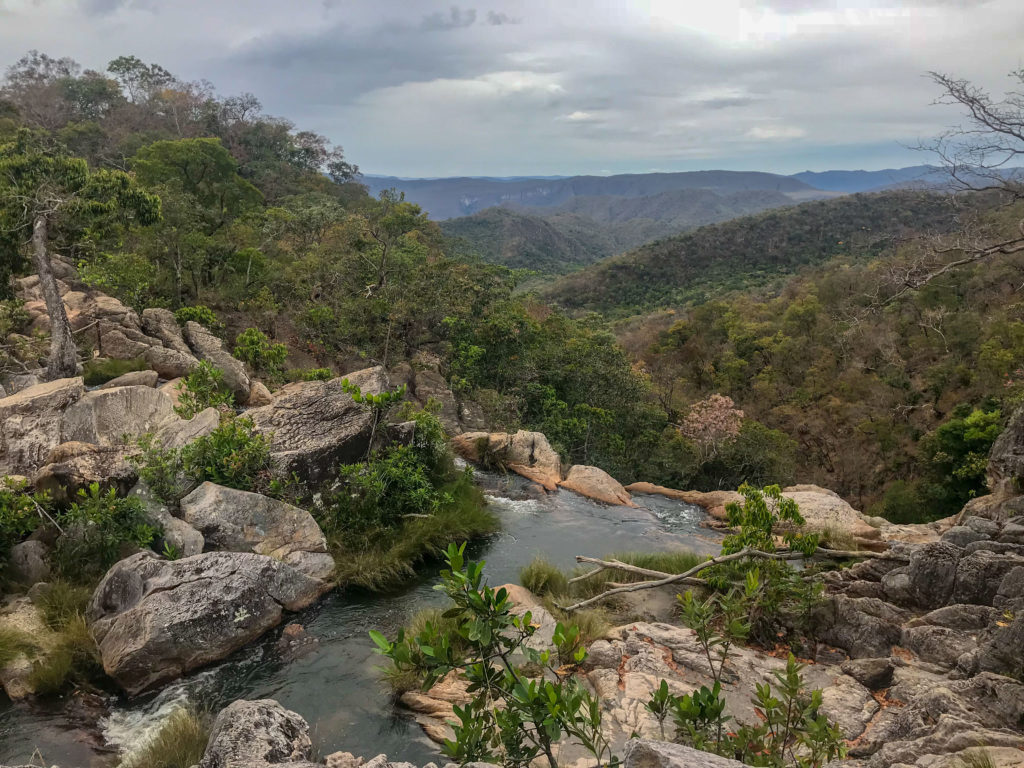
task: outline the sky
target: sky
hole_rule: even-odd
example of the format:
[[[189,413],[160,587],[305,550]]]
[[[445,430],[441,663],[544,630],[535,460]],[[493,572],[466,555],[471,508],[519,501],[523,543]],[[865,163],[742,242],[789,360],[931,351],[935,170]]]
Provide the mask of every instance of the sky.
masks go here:
[[[209,79],[223,96],[251,91],[267,111],[331,138],[364,173],[408,176],[600,174],[708,169],[761,170],[783,173],[841,168],[869,170],[927,163],[930,156],[910,149],[959,121],[958,110],[933,103],[940,93],[926,75],[933,70],[966,78],[999,95],[1011,86],[1006,74],[1024,66],[1024,0],[651,0],[631,2],[544,0],[457,3],[419,0],[0,0],[0,65],[7,66],[30,49],[77,59],[83,66],[101,70],[117,55],[130,54],[162,65],[183,80]]]

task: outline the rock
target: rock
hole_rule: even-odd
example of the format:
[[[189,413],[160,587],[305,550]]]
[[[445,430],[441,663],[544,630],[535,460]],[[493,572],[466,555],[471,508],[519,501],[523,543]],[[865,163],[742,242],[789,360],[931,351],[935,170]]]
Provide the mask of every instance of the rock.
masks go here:
[[[630,495],[621,484],[605,472],[597,467],[581,465],[574,465],[568,472],[565,480],[559,482],[559,486],[573,491],[588,498],[612,505],[620,505],[632,507],[637,506],[632,500]]]
[[[223,658],[279,623],[285,610],[297,611],[313,603],[326,588],[323,583],[271,558],[256,554],[228,552],[205,553],[173,561],[162,560],[153,553],[145,550],[114,564],[97,586],[87,610],[87,618],[101,655],[105,672],[131,695]]]
[[[631,739],[626,746],[623,764],[624,768],[737,768],[743,764],[737,761],[674,743],[644,739]]]
[[[730,503],[742,503],[743,497],[735,491],[714,491],[710,492],[690,491],[682,491],[652,484],[645,482],[638,482],[625,486],[625,490],[633,494],[653,494],[660,495],[705,508],[712,517],[721,520],[727,520],[728,516],[724,506]]]
[[[462,430],[459,421],[459,410],[454,396],[444,379],[437,371],[428,369],[415,372],[413,378],[410,383],[411,389],[410,393],[421,407],[425,407],[430,400],[435,401],[441,408],[436,414],[444,429],[449,436],[460,434]]]
[[[69,442],[57,447],[51,454],[51,462],[40,468],[33,478],[32,483],[36,490],[48,493],[59,505],[74,501],[80,490],[87,490],[91,484],[96,483],[104,493],[113,487],[119,496],[124,496],[137,481],[137,473],[134,467],[127,462],[122,451],[117,448],[107,448],[80,442]],[[71,454],[72,449],[78,452]]]
[[[954,587],[957,581],[957,565],[963,550],[948,543],[937,543],[920,546],[911,555],[907,573],[910,582],[911,598],[915,604],[923,608],[934,608],[946,605],[952,596]],[[956,602],[969,602],[962,599]]]
[[[1020,544],[1024,544],[1024,525],[1015,523],[1007,523],[1000,532],[997,540],[1002,543]]]
[[[114,327],[102,334],[99,347],[101,354],[106,357],[122,360],[132,360],[144,357],[150,346],[146,343],[128,338],[123,329]]]
[[[550,446],[543,433],[520,430],[514,434],[474,432],[461,434],[452,440],[453,448],[462,458],[489,466],[498,466],[512,471],[543,486],[548,491],[554,491],[561,480],[561,464],[559,456]]]
[[[1024,613],[1019,613],[1009,620],[999,620],[992,631],[979,645],[978,654],[978,665],[980,669],[1019,679],[1024,677],[1024,619]]]
[[[478,431],[487,429],[487,423],[483,409],[478,402],[468,401],[461,401],[459,405],[459,420],[463,430],[472,431]]]
[[[238,700],[231,703],[219,713],[212,726],[207,747],[198,768],[260,768],[285,765],[303,768],[322,765],[313,761],[313,747],[307,722],[299,715],[286,709],[273,699],[252,700]]]
[[[924,625],[903,628],[900,645],[916,654],[923,661],[951,668],[955,666],[962,655],[973,650],[976,645],[974,638],[966,632],[945,627]]]
[[[996,611],[992,608],[980,605],[954,604],[931,612],[908,622],[908,626],[918,626],[927,625],[945,627],[952,629],[970,631],[976,631],[984,629],[995,618]]]
[[[960,559],[956,572],[956,585],[952,596],[954,602],[982,605],[991,605],[1005,576],[1014,568],[1024,564],[1024,559],[1015,555],[997,553],[985,551],[976,551],[968,554]]]
[[[1018,408],[1012,414],[1005,427],[992,446],[987,467],[987,482],[992,495],[999,497],[1007,497],[1019,495],[1019,479],[1024,477],[1024,408]]]
[[[842,671],[870,690],[875,691],[886,688],[891,684],[893,677],[893,666],[889,658],[863,658],[844,661],[841,665]]]
[[[339,464],[359,460],[365,455],[370,439],[372,417],[368,407],[355,403],[350,394],[342,388],[342,378],[328,381],[295,382],[277,391],[272,404],[249,410],[245,415],[253,421],[256,431],[271,437],[271,455],[284,475],[297,474],[301,480],[315,485],[331,477]],[[350,374],[346,378],[365,393],[379,394],[389,388],[383,368],[376,367]]]
[[[1024,545],[1004,542],[990,541],[989,540],[972,542],[965,547],[966,553],[971,553],[983,551],[1001,554],[1014,554],[1024,557]]]
[[[22,638],[29,639],[36,643],[34,658],[45,663],[50,644],[46,642],[50,633],[43,622],[41,613],[30,599],[23,597],[7,600],[0,610],[0,632],[13,632]],[[9,698],[13,700],[26,698],[35,692],[31,679],[32,669],[32,661],[24,650],[9,649],[12,657],[0,669],[0,684]]]
[[[993,600],[993,605],[996,609],[1016,611],[1024,609],[1024,566],[1016,566],[1006,573]]]
[[[944,533],[941,537],[941,541],[962,548],[973,542],[991,538],[969,527],[963,526],[954,526]]]
[[[985,538],[992,538],[998,535],[1000,528],[999,524],[991,520],[983,518],[971,516],[966,516],[960,523],[961,526],[966,527],[980,534]]]
[[[851,676],[844,674],[837,677],[833,684],[823,690],[820,711],[831,722],[838,727],[845,739],[853,740],[859,737],[880,708],[879,704],[872,696],[868,689]]]
[[[137,386],[156,387],[159,378],[158,373],[154,370],[143,370],[130,372],[117,377],[101,385],[97,389],[109,389],[124,386]]]
[[[246,407],[258,407],[267,405],[273,402],[273,397],[270,391],[262,382],[254,381],[251,385],[249,397],[245,404]]]
[[[890,604],[874,598],[851,598],[844,595],[831,595],[816,613],[814,619],[818,637],[823,641],[846,651],[854,658],[877,658],[889,655],[893,646],[900,642],[902,624],[906,614]]]
[[[180,327],[171,311],[161,308],[148,308],[142,311],[141,319],[142,327],[146,334],[160,341],[165,348],[187,355],[192,356],[191,350],[183,337]]]
[[[123,445],[126,435],[130,440],[151,432],[164,447],[177,447],[207,433],[217,426],[218,418],[214,409],[208,409],[191,420],[183,420],[174,412],[172,400],[164,393],[151,387],[133,386],[88,392],[65,412],[62,425],[63,438],[67,441],[76,440],[106,447]]]
[[[8,396],[16,394],[35,386],[43,382],[39,375],[31,373],[10,376],[7,380],[6,388]]]
[[[161,378],[170,379],[176,379],[186,376],[199,366],[199,362],[192,354],[164,347],[150,347],[143,356],[150,368],[157,372]]]
[[[140,500],[144,507],[148,518],[154,523],[160,526],[163,532],[161,537],[164,543],[170,545],[180,558],[190,557],[201,553],[206,545],[203,535],[185,521],[172,515],[168,507],[159,500],[145,482],[140,480],[128,495]]]
[[[83,381],[79,376],[35,385],[0,400],[0,476],[15,474],[32,474],[44,463],[51,450],[64,441],[62,425],[64,411],[83,396],[85,392]]]
[[[255,552],[281,561],[314,578],[329,579],[336,565],[327,550],[326,538],[309,512],[280,501],[254,493],[223,487],[206,481],[180,501],[183,519],[202,534],[208,548],[239,552]]]
[[[48,550],[43,542],[36,540],[28,540],[14,545],[10,550],[8,568],[11,578],[18,583],[31,585],[49,580],[51,574],[49,565],[47,560]]]
[[[172,401],[173,407],[177,408],[181,407],[181,396],[186,388],[185,379],[180,377],[169,380],[158,386],[157,389],[169,397]]]
[[[237,403],[244,403],[248,400],[251,384],[243,363],[231,355],[225,347],[223,341],[195,321],[187,321],[184,330],[184,337],[192,351],[200,360],[207,361],[223,372],[225,384],[231,389]]]

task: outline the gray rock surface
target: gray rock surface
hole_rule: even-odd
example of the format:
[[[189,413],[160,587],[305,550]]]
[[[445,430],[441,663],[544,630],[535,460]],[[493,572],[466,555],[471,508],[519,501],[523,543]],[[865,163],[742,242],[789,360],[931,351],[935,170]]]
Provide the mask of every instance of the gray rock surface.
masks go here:
[[[369,408],[354,402],[350,394],[342,388],[342,378],[327,381],[297,382],[284,387],[276,393],[272,404],[249,410],[245,415],[253,421],[256,431],[270,436],[272,457],[282,473],[289,475],[294,472],[304,481],[315,484],[331,477],[340,463],[356,461],[364,456],[369,444],[372,420]],[[378,394],[388,389],[388,381],[382,368],[376,367],[349,374],[345,377],[364,393]]]
[[[324,584],[278,561],[258,554],[226,552],[205,553],[173,561],[163,560],[146,550],[114,564],[98,585],[87,609],[87,619],[99,647],[104,669],[128,694],[135,694],[226,656],[280,622],[286,610],[295,611],[312,604],[326,588]]]
[[[624,768],[737,768],[743,764],[737,761],[674,743],[644,739],[634,739],[627,742],[623,763]]]
[[[56,447],[49,457],[49,462],[34,475],[32,482],[36,490],[48,493],[56,502],[61,504],[73,501],[80,490],[87,490],[94,482],[105,492],[113,487],[122,496],[130,490],[137,478],[136,469],[125,459],[123,451],[116,447],[103,447],[88,443],[68,442]]]
[[[177,552],[178,556],[184,558],[199,554],[203,551],[205,543],[203,535],[185,521],[173,515],[167,506],[158,500],[144,481],[138,481],[128,495],[140,500],[144,507],[147,515],[154,523],[160,526],[163,532],[161,538]]]
[[[184,337],[195,356],[199,359],[209,362],[223,372],[225,384],[232,390],[236,403],[244,404],[248,400],[251,384],[243,363],[232,356],[225,346],[222,340],[201,325],[193,321],[188,321],[184,328]]]
[[[141,320],[142,328],[149,336],[159,340],[165,348],[191,356],[191,351],[184,339],[180,327],[171,311],[163,308],[148,308],[142,311]]]
[[[156,387],[159,377],[158,372],[154,370],[144,370],[140,371],[133,371],[114,378],[101,385],[97,389],[110,389],[123,386],[139,386]]]
[[[957,580],[957,566],[963,552],[961,548],[948,543],[941,542],[932,544],[926,544],[915,550],[911,556],[907,573],[910,581],[911,597],[918,606],[924,608],[936,608],[946,605],[952,596]]]
[[[48,549],[43,542],[36,540],[28,540],[14,545],[10,550],[8,567],[10,576],[15,582],[31,585],[46,581],[50,578],[50,569],[47,558]]]
[[[143,356],[147,364],[163,378],[168,379],[180,378],[189,374],[199,365],[199,361],[189,352],[184,352],[164,347],[150,347]]]
[[[513,434],[503,433],[469,432],[461,434],[452,440],[453,450],[464,459],[488,466],[497,466],[514,472],[541,485],[548,491],[554,491],[562,479],[560,458],[542,433],[521,430]]]
[[[257,700],[238,700],[225,707],[214,720],[206,750],[197,768],[263,768],[286,765],[296,768],[323,768],[322,763],[313,763],[313,748],[308,725],[300,715],[286,709],[273,699]]]
[[[334,571],[334,560],[328,552],[324,535],[312,516],[305,510],[259,494],[224,487],[206,481],[180,501],[182,519],[202,534],[207,548],[239,552],[250,551],[277,559],[314,578],[327,580]]]
[[[820,639],[847,652],[854,658],[875,658],[888,656],[893,648],[901,639],[901,625],[909,614],[877,598],[851,598],[844,595],[832,595],[814,616]]]
[[[0,476],[13,474],[30,475],[45,463],[50,451],[64,440],[62,427],[65,409],[78,401],[86,393],[81,377],[74,377],[40,384],[27,388],[0,400]]]

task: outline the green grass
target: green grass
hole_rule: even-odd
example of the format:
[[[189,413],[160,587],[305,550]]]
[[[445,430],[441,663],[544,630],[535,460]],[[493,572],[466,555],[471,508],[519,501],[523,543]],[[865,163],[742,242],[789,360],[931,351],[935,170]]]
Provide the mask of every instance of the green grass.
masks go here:
[[[366,547],[346,546],[341,537],[328,533],[329,543],[337,564],[336,578],[340,584],[358,586],[373,591],[382,591],[396,587],[415,576],[417,565],[444,550],[449,543],[467,541],[492,533],[498,529],[498,521],[494,514],[486,508],[482,493],[467,474],[443,488],[451,495],[451,501],[429,517],[407,519],[399,528],[370,531],[361,539],[371,545]]]
[[[83,616],[79,614],[66,621],[52,649],[43,657],[35,661],[29,677],[29,683],[38,694],[47,695],[59,693],[70,684],[81,685],[86,684],[102,671],[98,649]]]
[[[83,367],[83,375],[84,383],[89,386],[101,385],[113,379],[130,372],[146,370],[148,366],[143,358],[128,360],[122,360],[110,358],[95,358],[86,362]]]
[[[850,532],[835,526],[827,526],[819,533],[819,546],[831,549],[847,551],[852,551],[860,549],[855,540]]]
[[[520,584],[534,594],[540,597],[550,594],[567,594],[569,585],[567,577],[561,570],[542,557],[538,556],[526,566],[521,569],[519,575]]]
[[[50,629],[58,632],[64,630],[75,618],[84,614],[87,605],[91,597],[92,591],[89,587],[76,586],[62,580],[58,580],[53,582],[38,601],[38,607],[45,623]]]
[[[989,752],[984,748],[977,748],[963,751],[958,757],[964,768],[995,768],[995,763]]]
[[[404,630],[407,637],[416,637],[426,629],[427,624],[431,624],[447,636],[450,645],[457,658],[463,658],[468,648],[461,635],[455,631],[458,622],[452,617],[445,618],[440,608],[426,608],[418,611],[411,617]],[[416,671],[399,669],[392,663],[381,668],[382,679],[396,698],[407,691],[420,689],[423,681],[423,675]]]
[[[189,768],[199,763],[205,751],[209,739],[211,723],[209,717],[189,707],[182,707],[172,713],[154,738],[143,748],[121,764],[121,768]]]
[[[682,573],[704,561],[707,557],[686,551],[677,552],[653,552],[649,553],[629,552],[612,554],[603,559],[609,560],[613,559],[627,564],[671,574]],[[583,598],[592,597],[608,589],[609,582],[628,583],[649,580],[646,577],[617,570],[606,570],[571,585],[571,596]],[[583,567],[577,567],[572,576],[578,576],[593,569],[590,565]]]
[[[31,656],[36,651],[36,644],[30,635],[20,630],[3,628],[0,631],[0,667],[4,667],[23,654]]]

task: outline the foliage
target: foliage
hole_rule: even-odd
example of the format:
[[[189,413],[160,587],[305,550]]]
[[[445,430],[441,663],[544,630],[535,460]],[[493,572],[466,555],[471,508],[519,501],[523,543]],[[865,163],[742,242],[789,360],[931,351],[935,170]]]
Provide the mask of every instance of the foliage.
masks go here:
[[[202,305],[182,306],[174,312],[175,319],[182,327],[189,321],[195,322],[216,333],[222,331],[224,327],[213,310],[206,306]]]
[[[85,284],[117,298],[140,314],[147,307],[159,306],[165,302],[153,284],[153,273],[152,264],[145,257],[135,253],[121,252],[103,252],[88,260],[80,260],[77,266],[79,277]]]
[[[720,446],[736,439],[739,435],[743,420],[743,412],[735,407],[731,398],[718,394],[714,394],[692,405],[679,427],[680,434],[698,446],[704,460],[718,454]]]
[[[102,667],[99,653],[84,616],[76,614],[64,625],[45,655],[33,662],[28,682],[40,696],[60,693],[68,684],[85,685],[102,674]]]
[[[203,756],[209,739],[211,727],[210,717],[189,706],[181,706],[173,711],[165,720],[156,734],[140,748],[133,751],[128,759],[122,763],[123,768],[188,768],[199,763]]]
[[[175,410],[180,417],[189,419],[209,407],[219,408],[232,405],[234,401],[233,394],[225,381],[223,371],[204,360],[191,372],[185,377]]]
[[[555,674],[555,659],[549,651],[538,652],[524,645],[536,631],[528,611],[520,617],[512,614],[508,592],[503,588],[495,590],[483,582],[483,564],[464,559],[465,546],[449,545],[445,557],[448,568],[441,572],[441,582],[436,588],[445,593],[454,605],[446,614],[457,622],[457,636],[470,650],[462,657],[454,652],[448,634],[429,624],[417,637],[407,637],[401,630],[393,643],[376,631],[370,634],[379,651],[399,669],[423,670],[425,689],[452,670],[459,669],[468,677],[473,700],[463,707],[456,707],[455,739],[446,741],[442,751],[457,762],[500,761],[507,766],[526,766],[542,755],[551,768],[558,768],[553,746],[564,736],[577,741],[602,764],[618,765],[602,733],[600,704],[571,676],[563,678]],[[517,652],[526,654],[530,661],[545,670],[548,676],[527,679],[510,659]],[[571,628],[559,624],[555,632],[564,638],[573,633]],[[585,651],[580,647],[572,659],[578,665],[585,657]]]
[[[0,480],[0,566],[5,565],[12,547],[23,540],[43,522],[39,508],[47,509],[51,506],[48,496],[29,492],[27,480],[5,477]]]
[[[760,588],[759,574],[756,569],[746,574],[742,590],[734,589],[723,595],[714,592],[703,601],[696,599],[690,590],[679,597],[681,615],[684,623],[694,631],[698,643],[704,651],[712,677],[716,684],[720,682],[730,651],[735,644],[744,642],[750,634],[750,623],[747,617],[748,608],[755,599]],[[718,658],[717,668],[712,653]]]
[[[83,363],[83,381],[88,386],[95,386],[99,385],[130,372],[146,370],[148,366],[145,360],[141,358],[126,360],[111,358],[93,358]]]
[[[928,497],[934,505],[933,516],[937,518],[955,514],[971,497],[986,493],[986,470],[991,447],[1002,430],[1001,412],[998,408],[986,410],[962,407],[954,410],[953,416],[921,440],[921,453],[926,465],[931,487]]]
[[[188,492],[190,483],[184,475],[184,468],[180,450],[164,448],[151,432],[138,437],[137,446],[140,452],[130,455],[128,459],[138,473],[139,477],[150,489],[160,502],[173,506]]]
[[[247,363],[256,371],[275,378],[280,375],[283,369],[283,365],[288,353],[287,345],[277,343],[271,343],[266,334],[255,328],[247,328],[237,337],[234,352],[235,357]]]
[[[83,616],[93,591],[87,586],[81,586],[59,579],[50,583],[36,602],[45,624],[53,631],[62,631],[78,616]]]
[[[61,577],[74,583],[87,584],[98,579],[116,562],[122,558],[125,547],[148,547],[162,532],[147,518],[141,501],[132,497],[120,498],[114,487],[103,493],[98,483],[92,483],[88,489],[80,489],[75,500],[66,511],[62,512],[58,519],[64,529],[54,548],[54,564]]]
[[[286,373],[286,379],[289,381],[326,381],[334,378],[333,372],[327,368],[315,368],[313,369],[289,369]]]
[[[209,434],[196,439],[181,449],[181,463],[183,474],[197,482],[208,481],[227,487],[276,495],[270,453],[270,438],[254,431],[252,420],[238,417],[224,419],[217,428]]]
[[[0,627],[0,668],[3,668],[23,654],[30,657],[35,653],[37,646],[32,636],[20,630]]]
[[[746,548],[767,552],[775,552],[775,536],[779,527],[785,526],[782,536],[788,548],[810,555],[818,547],[818,535],[800,532],[799,527],[805,524],[796,502],[782,495],[780,486],[774,485],[760,489],[744,483],[738,490],[744,498],[742,504],[732,502],[726,505],[730,527],[737,530],[723,539],[722,554],[732,554]]]

